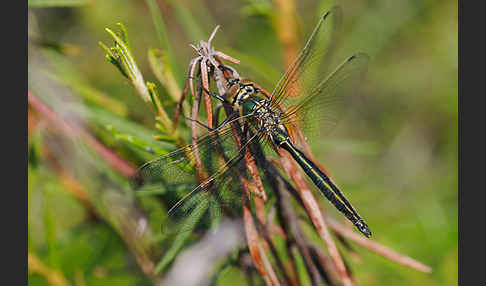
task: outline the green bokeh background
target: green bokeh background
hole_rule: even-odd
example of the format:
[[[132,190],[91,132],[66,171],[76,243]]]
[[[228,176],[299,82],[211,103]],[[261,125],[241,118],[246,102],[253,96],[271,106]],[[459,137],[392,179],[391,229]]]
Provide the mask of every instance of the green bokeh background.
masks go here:
[[[297,12],[301,42],[314,26],[319,15],[335,4],[339,4],[344,12],[341,42],[336,58],[340,59],[359,51],[368,53],[372,59],[359,97],[332,134],[321,138],[310,137],[309,141],[314,154],[329,171],[372,228],[374,240],[431,266],[434,272],[427,274],[399,265],[355,244],[361,261],[347,260],[359,285],[457,285],[458,231],[457,174],[458,144],[458,21],[456,1],[380,0],[346,1],[298,1]],[[110,124],[128,134],[133,129],[149,137],[153,131],[153,115],[134,90],[113,66],[104,60],[105,53],[98,45],[98,40],[111,44],[112,40],[104,29],[121,22],[127,29],[134,56],[145,80],[158,83],[150,68],[147,56],[147,48],[167,49],[159,40],[146,1],[106,0],[102,1],[78,1],[71,7],[35,7],[48,1],[29,1],[29,90],[49,105],[52,101],[49,94],[68,92],[86,109],[79,112],[99,140],[135,165],[143,163],[151,154],[139,154],[113,138],[105,127]],[[94,202],[95,207],[109,219],[93,219],[82,204],[71,195],[46,159],[43,145],[56,140],[44,134],[44,128],[37,128],[29,137],[29,253],[34,254],[49,269],[58,271],[73,285],[150,285],[121,238],[118,226],[110,218],[118,210],[106,210],[107,204]],[[272,1],[157,1],[165,24],[177,81],[182,88],[189,60],[195,56],[189,45],[206,39],[217,24],[222,25],[213,42],[216,48],[242,60],[240,73],[261,83],[270,91],[284,69],[282,48],[271,20],[276,6]],[[87,180],[79,179],[87,190],[111,188],[102,183],[104,176],[111,178],[125,191],[114,193],[135,200],[127,182],[115,174],[95,156],[88,160],[104,175]],[[142,197],[139,207],[150,213],[150,225],[156,229],[165,210],[156,200]],[[38,67],[48,69],[50,77],[60,81],[63,89],[47,89],[40,84],[36,72]],[[231,269],[221,279],[218,285],[243,285],[245,281],[236,269]],[[46,276],[30,271],[29,285],[48,285]],[[113,99],[116,104],[108,106],[99,103],[97,96]],[[81,162],[74,172],[82,178],[86,177]],[[326,205],[332,216],[341,219],[339,214]],[[40,52],[44,60],[40,63],[34,60]],[[33,39],[40,39],[44,44],[34,46]],[[162,98],[168,98],[161,86],[159,92]],[[75,156],[86,156],[86,150]]]

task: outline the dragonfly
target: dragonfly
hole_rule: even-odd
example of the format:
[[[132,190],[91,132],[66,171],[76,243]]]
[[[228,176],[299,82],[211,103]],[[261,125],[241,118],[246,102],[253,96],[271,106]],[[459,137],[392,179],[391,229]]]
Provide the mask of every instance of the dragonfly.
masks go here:
[[[278,153],[287,151],[321,193],[366,237],[371,237],[371,230],[340,189],[296,144],[294,133],[297,127],[304,131],[326,132],[335,126],[365,73],[370,58],[364,53],[358,53],[347,58],[333,70],[326,75],[327,66],[323,64],[325,58],[330,57],[334,50],[341,14],[340,7],[334,7],[321,17],[302,50],[278,82],[271,94],[250,79],[238,78],[227,79],[227,91],[224,96],[205,90],[231,109],[224,121],[204,135],[191,144],[147,162],[139,168],[135,177],[138,185],[162,184],[166,190],[174,194],[174,205],[169,209],[167,224],[171,224],[179,231],[194,230],[198,223],[203,223],[219,220],[222,214],[234,212],[242,206],[242,187],[238,178],[244,176],[251,180],[243,159],[251,143],[272,147],[264,149]],[[238,122],[243,140],[238,143],[234,136],[234,122]],[[203,170],[199,170],[199,175],[207,174],[201,178],[197,176],[196,160]]]

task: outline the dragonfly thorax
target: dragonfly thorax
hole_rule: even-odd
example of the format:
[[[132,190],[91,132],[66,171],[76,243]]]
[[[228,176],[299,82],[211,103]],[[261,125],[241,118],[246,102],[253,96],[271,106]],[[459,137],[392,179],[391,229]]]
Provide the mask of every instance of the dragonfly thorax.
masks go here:
[[[281,124],[281,114],[280,110],[276,110],[271,107],[268,101],[264,100],[254,106],[254,116],[257,122],[258,122],[258,126],[262,131],[267,133],[271,132]]]
[[[284,142],[290,138],[289,133],[282,121],[283,112],[272,104],[269,98],[262,94],[259,88],[251,80],[244,79],[244,80],[233,82],[228,93],[233,95],[232,103],[234,110],[239,111],[240,116],[249,116],[251,117],[250,121],[259,131],[264,133],[268,136],[270,140],[275,146],[279,146]]]
[[[252,103],[253,107],[251,113],[254,120],[253,121],[256,125],[257,129],[266,134],[272,143],[277,147],[290,138],[288,130],[282,122],[282,111],[272,106],[269,100],[259,98],[258,100],[253,99]]]

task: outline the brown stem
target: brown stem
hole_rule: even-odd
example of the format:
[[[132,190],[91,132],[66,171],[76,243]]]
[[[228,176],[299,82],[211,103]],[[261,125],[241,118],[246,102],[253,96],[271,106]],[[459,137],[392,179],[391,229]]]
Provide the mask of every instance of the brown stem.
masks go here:
[[[310,189],[308,188],[302,175],[298,170],[295,163],[288,152],[281,152],[281,157],[280,158],[282,166],[286,172],[292,179],[296,183],[297,191],[312,222],[318,233],[327,246],[331,257],[336,265],[344,286],[352,285],[350,277],[346,269],[343,261],[331,236],[320,211],[319,206]]]
[[[256,229],[254,225],[253,220],[251,213],[247,191],[242,194],[242,195],[245,202],[243,206],[243,217],[246,237],[249,250],[250,254],[255,265],[260,274],[267,285],[271,285],[270,279],[262,263],[258,245],[258,235]]]
[[[297,216],[295,214],[290,204],[290,196],[288,192],[283,191],[284,186],[282,180],[277,180],[278,188],[276,188],[276,193],[278,202],[277,205],[281,219],[282,224],[284,229],[288,229],[291,234],[292,234],[298,249],[302,256],[304,260],[305,265],[310,277],[313,285],[322,285],[322,279],[310,255],[307,245],[306,237],[303,234],[298,224]]]
[[[213,124],[212,119],[213,119],[212,112],[212,108],[210,95],[206,92],[209,88],[208,67],[205,60],[201,60],[201,66],[200,70],[202,79],[202,84],[204,88],[203,94],[204,96],[204,100],[205,104],[208,123],[208,128],[213,128]]]
[[[278,280],[277,276],[270,263],[270,262],[265,254],[265,252],[262,246],[263,245],[261,242],[257,244],[257,246],[261,256],[263,264],[269,274],[269,277],[272,284],[277,286],[281,285],[279,280]]]
[[[290,285],[291,280],[287,272],[275,246],[272,239],[271,230],[271,226],[273,225],[272,220],[273,222],[273,215],[268,217],[269,218],[266,224],[267,225],[263,225],[259,224],[259,229],[262,234],[264,239],[274,258],[277,266],[280,271],[281,275],[282,273],[283,280],[282,284],[285,285]]]
[[[28,251],[28,271],[37,274],[45,278],[49,285],[58,286],[66,286],[70,285],[68,281],[59,270],[53,269],[44,264],[34,253]]]
[[[255,285],[254,278],[255,269],[255,265],[249,253],[248,249],[244,250],[242,250],[238,251],[238,255],[237,260],[238,264],[244,273],[247,280],[247,285],[251,286]]]
[[[199,78],[199,88],[193,102],[191,118],[192,118],[191,123],[191,132],[192,142],[194,149],[194,156],[196,167],[198,174],[200,182],[202,182],[207,178],[207,174],[204,172],[198,150],[198,147],[196,143],[197,139],[197,135],[196,122],[199,109],[199,104],[201,97],[202,89],[200,83],[201,80]]]
[[[290,240],[289,236],[292,236],[296,244],[298,249],[302,256],[313,285],[318,285],[322,284],[322,279],[310,255],[308,248],[309,243],[306,237],[299,227],[297,217],[290,204],[289,193],[283,190],[291,191],[296,195],[296,191],[292,188],[290,184],[283,179],[275,168],[266,159],[260,146],[256,144],[252,144],[252,151],[256,156],[258,158],[257,163],[263,169],[275,194],[277,195],[277,206],[279,219],[286,234],[287,245],[289,254],[292,254]]]
[[[187,77],[185,83],[184,88],[176,107],[174,117],[174,131],[176,130],[178,126],[178,122],[179,118],[182,108],[183,104],[187,94],[189,87],[189,82],[193,80],[192,79],[190,75],[191,65],[190,63],[190,66]]]
[[[113,169],[125,177],[129,178],[135,173],[136,169],[133,165],[124,160],[80,127],[72,123],[68,123],[61,118],[40,100],[29,90],[28,93],[28,102],[37,112],[50,121],[57,127],[61,129],[67,136],[74,138],[81,137],[87,144],[91,146],[98,155]]]
[[[310,252],[314,259],[319,261],[320,262],[315,264],[319,266],[320,266],[323,273],[325,273],[326,282],[330,285],[339,285],[340,283],[340,278],[336,268],[332,260],[329,256],[324,253],[320,247],[316,245],[311,243],[309,246]]]

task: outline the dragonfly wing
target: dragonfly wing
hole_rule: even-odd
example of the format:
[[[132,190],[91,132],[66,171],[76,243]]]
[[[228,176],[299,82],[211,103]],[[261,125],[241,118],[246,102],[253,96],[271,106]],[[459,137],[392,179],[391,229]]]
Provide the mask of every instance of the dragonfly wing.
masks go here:
[[[231,163],[222,168],[221,172],[216,173],[210,178],[190,191],[169,209],[168,217],[164,220],[161,231],[165,234],[175,233],[176,234],[189,231],[193,231],[198,224],[209,227],[217,223],[223,214],[234,215],[241,210],[242,198],[242,191],[241,186],[237,179],[240,174],[234,173],[239,167],[233,168],[236,166],[240,166],[242,161],[242,156],[237,155]]]
[[[137,187],[149,184],[158,183],[176,184],[194,182],[195,176],[194,167],[195,161],[198,156],[201,160],[206,161],[210,159],[212,154],[212,150],[218,145],[223,144],[231,138],[232,134],[230,128],[225,128],[217,133],[210,133],[199,138],[195,144],[190,144],[167,154],[154,159],[144,164],[138,169],[133,181]],[[213,164],[205,165],[206,171],[210,172],[215,168]]]
[[[158,186],[165,189],[164,195],[173,202],[167,218],[163,223],[162,229],[164,234],[177,233],[191,231],[200,223],[217,220],[225,210],[238,209],[241,204],[241,186],[238,179],[242,174],[238,171],[245,166],[241,163],[244,151],[240,149],[233,136],[232,127],[228,125],[218,132],[209,134],[198,139],[195,144],[188,145],[182,148],[148,162],[140,167],[134,178],[135,183],[139,186],[147,185]],[[200,158],[202,170],[210,176],[197,185],[197,169],[195,165],[196,157]],[[259,137],[255,136],[251,140],[258,140]]]
[[[340,8],[336,6],[322,16],[302,50],[298,56],[290,66],[277,84],[272,93],[272,99],[277,105],[284,99],[291,97],[297,98],[308,93],[310,88],[312,88],[326,72],[330,58],[334,51],[339,33],[339,28],[342,21],[342,12]]]
[[[297,124],[305,131],[311,131],[315,133],[327,133],[332,130],[344,113],[352,97],[360,83],[367,69],[369,58],[365,53],[359,53],[348,58],[340,65],[330,75],[319,82],[309,91],[309,93],[296,104],[288,108],[284,116],[284,122],[288,124]]]

